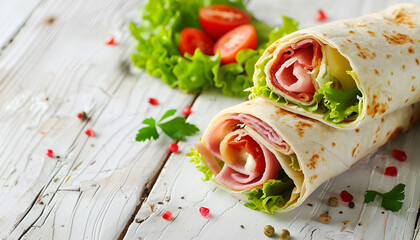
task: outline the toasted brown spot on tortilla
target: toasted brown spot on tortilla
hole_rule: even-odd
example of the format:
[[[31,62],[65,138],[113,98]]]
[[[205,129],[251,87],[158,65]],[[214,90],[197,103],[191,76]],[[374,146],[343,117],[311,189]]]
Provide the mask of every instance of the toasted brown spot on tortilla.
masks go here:
[[[386,57],[386,59],[390,59],[392,56],[393,55],[387,54]]]
[[[414,85],[411,87],[411,91],[414,92],[415,91],[417,87],[415,87]]]
[[[321,152],[325,151],[324,147],[321,147]]]
[[[409,99],[407,98],[404,103],[407,103]]]
[[[352,151],[352,157],[356,156],[355,155],[355,152],[359,145],[359,142],[354,149]]]
[[[310,152],[306,151],[306,155],[307,154]]]
[[[420,62],[418,58],[415,58],[415,61],[418,66],[420,65]]]
[[[317,164],[318,160],[321,157],[317,154],[315,154],[309,159],[309,163],[307,165],[308,168],[311,169],[315,169],[315,168]]]
[[[390,80],[387,81],[388,86],[390,86]],[[392,74],[391,73],[391,75],[392,75]]]
[[[413,75],[411,78],[413,80],[417,77]]]
[[[360,50],[362,50],[356,55],[364,59],[368,58],[370,59],[374,59],[376,57],[376,53],[372,52],[372,54],[368,48],[365,48],[361,49],[359,44],[355,43],[355,46]]]
[[[331,143],[332,147],[335,147],[336,143],[334,142]]]
[[[368,104],[367,113],[368,115],[372,115],[372,118],[374,118],[376,114],[380,113],[381,114],[385,113],[387,111],[389,107],[388,103],[384,102],[383,103],[379,102],[378,101],[379,98],[378,97],[375,93],[373,96],[372,104],[371,109]]]
[[[392,13],[392,14],[394,18],[383,18],[386,20],[394,24],[399,25],[406,25],[410,27],[410,28],[414,28],[416,24],[415,23],[413,20],[413,16],[412,12],[408,12],[406,9],[398,8],[400,9],[395,9]]]
[[[356,128],[355,131],[357,133],[361,132],[360,131],[360,129]]]
[[[354,34],[354,31],[350,30],[349,32],[350,34]]]
[[[405,69],[405,65],[402,65],[402,69],[406,70]]]
[[[312,183],[313,183],[313,181],[319,176],[315,174],[316,175],[314,175],[309,178],[309,182]]]
[[[385,122],[384,121],[384,117],[381,118],[381,123]]]
[[[393,139],[401,133],[403,132],[404,128],[401,126],[398,127],[389,135],[388,140],[389,141]]]
[[[300,137],[303,137],[305,132],[305,128],[309,128],[313,126],[311,124],[300,121],[297,121],[299,122],[295,124],[296,130]]]
[[[271,54],[274,53],[275,49],[276,51],[276,47],[275,46],[271,46],[273,47],[269,47],[267,50],[267,53]]]
[[[399,33],[398,33],[394,35],[389,35],[383,34],[383,35],[386,39],[389,44],[397,45],[401,45],[409,43],[414,43],[414,41],[407,35]]]
[[[357,49],[360,50],[361,50],[360,44],[356,43],[354,43]]]
[[[368,31],[369,34],[373,36],[376,36],[374,32],[370,31]]]
[[[391,72],[391,76],[393,76],[393,74],[395,73]]]
[[[352,41],[349,39],[346,40],[351,43]]]
[[[327,36],[327,34],[325,33],[321,34],[324,36]]]
[[[414,50],[412,46],[411,45],[408,49],[408,53],[410,54],[414,54]]]
[[[376,138],[373,142],[374,145],[376,142]]]
[[[379,73],[377,69],[374,69],[375,74],[378,75],[379,75]]]
[[[380,130],[382,128],[378,127],[375,133],[377,134]]]
[[[362,52],[361,52],[356,55],[362,58],[365,59],[367,58],[365,54]]]

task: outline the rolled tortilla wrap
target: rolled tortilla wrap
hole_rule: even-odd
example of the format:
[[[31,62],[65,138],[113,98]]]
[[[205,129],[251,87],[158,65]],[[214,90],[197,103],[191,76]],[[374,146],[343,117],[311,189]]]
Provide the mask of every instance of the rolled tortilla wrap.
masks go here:
[[[413,104],[395,111],[396,114],[390,114],[365,124],[354,130],[345,131],[328,126],[320,122],[284,110],[277,105],[264,98],[259,98],[228,108],[218,113],[208,126],[201,141],[196,145],[196,149],[188,155],[195,157],[194,161],[200,171],[210,173],[211,179],[224,189],[247,202],[246,206],[255,209],[271,213],[291,210],[302,204],[305,199],[319,186],[324,182],[347,170],[359,160],[385,143],[410,127],[420,118],[420,104]]]
[[[254,75],[254,86],[251,90],[251,98],[258,96],[263,96],[279,104],[281,108],[318,120],[335,127],[355,128],[363,122],[380,118],[384,115],[420,100],[420,7],[413,4],[397,4],[381,11],[356,18],[333,22],[301,30],[288,35],[278,40],[268,47],[257,63]]]

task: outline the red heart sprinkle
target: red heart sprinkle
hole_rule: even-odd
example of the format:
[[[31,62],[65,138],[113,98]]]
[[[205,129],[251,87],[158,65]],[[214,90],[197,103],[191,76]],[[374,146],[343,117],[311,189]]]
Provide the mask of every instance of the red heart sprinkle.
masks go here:
[[[47,156],[52,158],[54,155],[53,156],[53,151],[50,149],[49,148],[46,152],[46,154]]]
[[[322,11],[324,10],[319,9],[317,13],[316,20],[318,22],[322,22],[328,19],[327,15]]]
[[[191,107],[190,106],[186,106],[183,111],[183,115],[186,117],[188,117],[191,113]]]
[[[162,218],[164,218],[166,220],[172,220],[173,219],[172,214],[170,211],[166,211],[162,216]]]
[[[152,105],[158,105],[159,103],[159,101],[155,98],[149,98],[149,103]]]
[[[347,202],[349,202],[353,200],[353,196],[348,192],[345,190],[343,190],[340,194],[340,196],[342,200],[342,201]]]
[[[170,144],[169,147],[169,151],[173,153],[177,153],[178,152],[178,148],[179,148],[177,144]]]
[[[210,217],[210,213],[209,215],[210,210],[208,208],[204,207],[200,207],[199,212],[200,210],[200,213],[202,216],[207,218]]]
[[[401,150],[395,149],[394,148],[391,152],[392,156],[397,160],[403,162],[407,160],[407,156],[405,152]]]
[[[91,137],[92,136],[96,136],[96,133],[91,129],[89,128],[85,130],[85,134]]]
[[[394,166],[390,166],[392,167],[387,167],[385,170],[384,175],[387,176],[397,176],[398,172],[397,168]]]

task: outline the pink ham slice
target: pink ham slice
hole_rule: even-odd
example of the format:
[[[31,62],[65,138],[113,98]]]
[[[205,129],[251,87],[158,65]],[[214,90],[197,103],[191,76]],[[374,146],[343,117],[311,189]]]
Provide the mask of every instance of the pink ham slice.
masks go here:
[[[306,39],[293,44],[291,47],[287,48],[280,53],[281,55],[273,65],[270,71],[272,84],[281,91],[292,97],[304,102],[312,101],[315,88],[313,84],[311,75],[308,73],[316,67],[322,55],[319,43],[313,39]]]
[[[260,186],[266,181],[270,179],[275,179],[281,167],[274,154],[264,146],[257,142],[256,142],[263,153],[264,157],[264,169],[262,172],[254,171],[249,171],[244,168],[244,164],[234,164],[232,165],[225,163],[222,169],[218,166],[218,161],[223,161],[220,144],[225,138],[225,136],[237,130],[239,124],[247,124],[264,138],[277,147],[284,149],[285,152],[293,153],[290,147],[270,126],[259,119],[247,114],[238,114],[226,117],[222,119],[211,129],[207,135],[205,144],[201,142],[195,145],[197,149],[203,157],[207,165],[219,181],[229,188],[237,190],[245,190]]]

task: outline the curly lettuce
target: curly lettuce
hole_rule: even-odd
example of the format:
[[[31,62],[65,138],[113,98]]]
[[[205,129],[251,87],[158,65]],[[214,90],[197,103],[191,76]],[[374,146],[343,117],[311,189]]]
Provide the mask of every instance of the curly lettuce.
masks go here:
[[[281,209],[287,202],[295,185],[292,180],[287,177],[283,178],[285,179],[279,180],[272,179],[266,181],[261,188],[255,188],[248,193],[248,200],[251,202],[245,203],[245,206],[254,210],[257,210],[272,214],[277,210]]]
[[[285,17],[283,27],[274,29],[266,24],[252,17],[251,24],[256,28],[259,44],[256,51],[248,49],[240,51],[236,57],[237,63],[221,65],[220,55],[208,56],[202,53],[199,49],[195,51],[193,56],[187,55],[183,58],[178,49],[180,32],[187,27],[200,28],[198,17],[198,12],[201,7],[213,4],[223,4],[230,5],[248,12],[242,0],[191,0],[187,1],[175,0],[155,0],[147,2],[140,12],[141,22],[138,26],[133,23],[129,24],[130,30],[137,42],[136,52],[132,54],[131,59],[135,66],[146,70],[148,74],[160,78],[171,87],[176,87],[188,93],[196,93],[209,86],[215,86],[221,89],[226,96],[238,96],[242,97],[248,95],[243,90],[252,86],[252,78],[255,64],[267,45],[276,36],[281,36],[297,30],[297,22]]]
[[[190,162],[194,164],[196,167],[198,171],[202,172],[204,176],[202,179],[203,182],[208,181],[213,178],[213,174],[212,172],[207,165],[203,157],[199,152],[197,149],[191,148],[191,151],[185,155],[188,157],[190,157]]]
[[[363,103],[362,92],[356,87],[346,90],[337,89],[332,86],[340,86],[340,82],[330,74],[326,65],[321,67],[325,67],[325,71],[323,71],[322,75],[318,76],[317,81],[323,86],[315,92],[314,95],[315,102],[308,106],[293,101],[289,101],[274,92],[267,85],[264,69],[266,65],[272,58],[268,58],[257,65],[261,70],[257,76],[258,80],[250,90],[251,94],[250,97],[254,98],[257,96],[263,96],[266,98],[283,105],[291,103],[297,105],[305,110],[310,112],[321,111],[324,115],[324,119],[328,122],[340,124],[352,121],[358,117],[362,109]],[[355,76],[354,72],[349,71],[348,74],[354,78]]]

